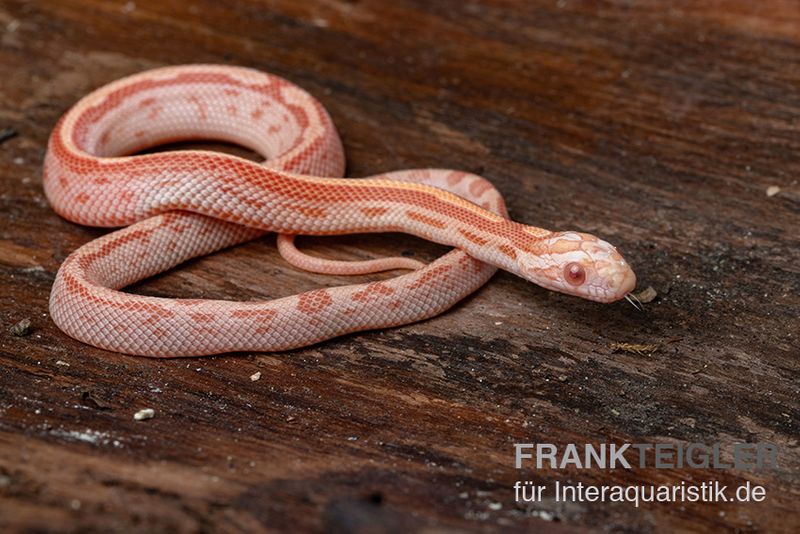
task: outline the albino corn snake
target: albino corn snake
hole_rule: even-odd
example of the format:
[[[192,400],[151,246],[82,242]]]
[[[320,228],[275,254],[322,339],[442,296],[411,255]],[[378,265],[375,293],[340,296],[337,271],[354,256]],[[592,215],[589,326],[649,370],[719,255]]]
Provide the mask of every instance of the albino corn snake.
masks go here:
[[[482,177],[458,171],[431,169],[400,171],[362,179],[344,179],[344,152],[333,123],[321,104],[300,88],[280,78],[249,69],[226,66],[192,65],[156,69],[118,80],[87,95],[61,118],[50,137],[44,168],[44,190],[55,211],[67,219],[83,225],[114,227],[129,225],[82,246],[67,258],[57,274],[50,300],[51,317],[65,333],[88,344],[118,352],[156,357],[204,355],[235,351],[274,351],[304,346],[350,332],[405,324],[438,315],[486,283],[498,266],[544,287],[601,302],[623,299],[635,286],[635,275],[613,246],[591,235],[575,232],[554,232],[510,221],[499,192]],[[149,297],[120,292],[121,288],[197,257],[268,233],[278,232],[281,254],[294,265],[319,272],[351,274],[398,268],[416,270],[382,282],[321,289],[269,301],[247,302]],[[401,231],[456,248],[427,266],[405,257],[353,263],[314,259],[293,248],[291,235],[323,235]],[[267,158],[263,164],[221,153],[197,150],[128,155],[165,142],[213,138],[249,147]]]

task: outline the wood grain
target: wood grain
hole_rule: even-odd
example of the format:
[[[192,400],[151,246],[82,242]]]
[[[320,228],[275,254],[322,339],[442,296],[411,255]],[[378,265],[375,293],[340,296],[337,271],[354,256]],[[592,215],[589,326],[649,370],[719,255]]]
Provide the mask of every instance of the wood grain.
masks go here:
[[[6,0],[0,5],[0,128],[18,132],[0,147],[0,524],[13,531],[249,531],[289,529],[365,532],[531,529],[571,532],[599,528],[615,531],[797,531],[800,478],[798,383],[800,266],[800,8],[795,1],[628,2],[610,1],[381,2],[376,0],[181,2],[75,0],[41,3]],[[123,356],[88,347],[63,335],[47,317],[47,300],[55,272],[68,253],[104,231],[70,224],[52,213],[42,193],[40,171],[48,133],[60,115],[88,90],[143,68],[188,62],[220,62],[248,66],[282,75],[312,92],[330,111],[346,145],[350,177],[410,167],[450,167],[481,173],[499,186],[515,219],[549,228],[586,230],[617,244],[635,268],[642,288],[652,286],[659,296],[641,313],[624,303],[604,306],[548,292],[507,274],[499,274],[480,292],[444,316],[408,327],[353,335],[294,352],[159,361]],[[515,471],[513,442],[771,442],[781,446],[780,469],[759,471],[671,470]],[[237,299],[267,298],[353,280],[298,272],[279,259],[271,237],[196,262],[130,289],[145,294]],[[549,484],[567,479],[589,483],[666,484],[714,479],[733,485],[746,481],[766,485],[767,501],[748,504],[631,505],[594,503],[515,505],[511,486],[517,479]],[[301,239],[303,248],[331,257],[364,258],[405,252],[431,259],[441,248],[404,235]],[[614,350],[619,343],[657,345],[651,354]],[[18,338],[7,329],[28,317],[32,333]],[[134,412],[153,407],[156,418],[136,423]]]

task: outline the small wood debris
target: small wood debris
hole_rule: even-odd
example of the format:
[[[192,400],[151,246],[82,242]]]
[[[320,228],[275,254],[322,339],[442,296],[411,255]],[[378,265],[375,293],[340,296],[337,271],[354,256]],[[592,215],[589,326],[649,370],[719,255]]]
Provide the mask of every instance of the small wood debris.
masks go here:
[[[553,521],[556,519],[554,514],[544,510],[534,510],[531,514],[532,516],[537,517],[545,521]]]
[[[657,350],[659,346],[656,344],[643,344],[621,343],[614,342],[609,345],[613,352],[626,352],[642,356],[643,355],[651,354]]]
[[[154,418],[155,412],[152,408],[146,408],[140,410],[134,414],[134,420],[139,421],[150,419]]]
[[[652,302],[658,294],[652,286],[648,286],[648,287],[640,292],[634,294],[634,297],[640,302],[644,304]]]
[[[30,318],[24,318],[9,329],[9,331],[12,335],[20,337],[28,335],[31,331],[31,326],[32,324]]]
[[[92,408],[100,410],[109,410],[113,407],[100,398],[98,396],[94,391],[90,390],[82,391],[81,397],[83,404]]]
[[[768,197],[772,197],[776,195],[781,191],[780,187],[773,185],[766,188],[766,194]]]
[[[260,371],[255,373],[250,376],[250,380],[254,382],[259,380],[261,377],[261,373]]]
[[[7,127],[0,130],[0,144],[16,136],[18,132],[13,128]]]
[[[69,367],[70,365],[69,363],[62,360],[57,360],[56,363],[57,366],[62,366]]]

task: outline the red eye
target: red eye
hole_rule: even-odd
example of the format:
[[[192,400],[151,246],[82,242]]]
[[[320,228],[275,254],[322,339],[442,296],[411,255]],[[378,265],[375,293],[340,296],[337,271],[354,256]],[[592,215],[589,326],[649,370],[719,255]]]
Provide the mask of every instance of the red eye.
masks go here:
[[[575,262],[572,262],[565,266],[564,271],[564,277],[566,281],[570,284],[574,286],[580,286],[585,281],[586,275],[584,268],[580,264]]]

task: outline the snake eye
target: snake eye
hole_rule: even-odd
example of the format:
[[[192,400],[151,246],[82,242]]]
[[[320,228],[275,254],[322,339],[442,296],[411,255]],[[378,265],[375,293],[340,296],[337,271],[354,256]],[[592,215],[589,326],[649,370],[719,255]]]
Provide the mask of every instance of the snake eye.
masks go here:
[[[582,265],[575,262],[571,262],[564,267],[564,279],[570,284],[574,286],[580,286],[586,280],[586,272]]]

